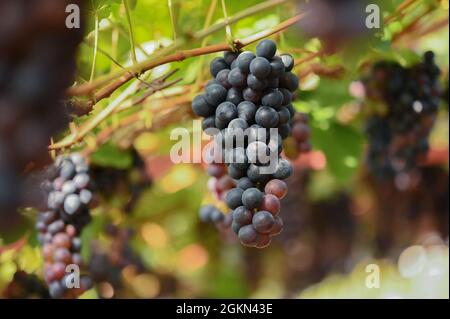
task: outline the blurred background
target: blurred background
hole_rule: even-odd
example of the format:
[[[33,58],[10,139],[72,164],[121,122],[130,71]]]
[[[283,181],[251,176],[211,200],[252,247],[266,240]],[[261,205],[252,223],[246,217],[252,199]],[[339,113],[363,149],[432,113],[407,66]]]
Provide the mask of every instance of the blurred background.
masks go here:
[[[365,1],[340,0],[294,1],[242,1],[116,0],[72,1],[80,5],[82,28],[73,33],[57,27],[66,19],[66,1],[36,0],[32,1],[6,1],[0,4],[0,226],[0,298],[49,298],[43,275],[43,262],[34,225],[41,198],[36,191],[41,171],[57,154],[78,151],[88,156],[99,196],[99,204],[92,212],[92,222],[84,229],[82,255],[95,285],[80,298],[449,298],[448,81],[449,36],[448,21],[449,0],[397,0],[373,2],[379,8],[380,28],[368,29],[365,24],[368,14]],[[169,139],[172,128],[185,127],[193,134],[191,101],[209,79],[209,62],[221,53],[201,55],[161,65],[137,76],[133,64],[142,66],[176,52],[244,38],[272,28],[301,12],[309,12],[300,21],[271,36],[277,43],[279,52],[292,54],[297,62],[294,71],[301,80],[293,104],[296,110],[308,114],[310,119],[312,151],[302,154],[286,140],[285,154],[294,164],[294,175],[288,180],[289,194],[282,201],[281,215],[285,230],[265,249],[244,248],[229,230],[200,222],[198,212],[202,204],[211,203],[220,205],[208,189],[208,175],[204,164],[172,164],[169,154],[174,142]],[[442,95],[429,138],[429,147],[424,157],[406,172],[380,176],[368,163],[370,142],[365,129],[374,103],[365,95],[363,81],[370,73],[370,66],[381,60],[395,61],[406,68],[419,63],[425,51],[433,51],[441,73],[439,79]],[[34,55],[44,77],[16,79],[8,72],[38,46],[51,53]],[[55,94],[38,102],[19,100],[35,87],[45,85]],[[28,109],[15,118],[9,110],[11,106],[19,108],[34,103],[46,104],[46,110],[34,113]],[[28,89],[13,98],[9,95],[14,78]],[[110,86],[106,86],[121,73],[131,82]],[[379,272],[379,287],[373,288],[366,282]],[[90,87],[98,84],[96,93],[76,89]],[[116,104],[114,111],[105,117],[102,112]],[[233,23],[226,29],[224,13]]]

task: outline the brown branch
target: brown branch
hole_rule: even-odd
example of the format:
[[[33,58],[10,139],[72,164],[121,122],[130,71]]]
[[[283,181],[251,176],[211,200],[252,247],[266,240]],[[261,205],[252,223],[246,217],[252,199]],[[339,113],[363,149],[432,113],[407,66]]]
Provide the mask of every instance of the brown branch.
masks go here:
[[[384,20],[385,24],[389,24],[390,23],[398,17],[402,17],[404,14],[404,10],[405,10],[412,5],[416,3],[417,0],[405,0],[400,4],[394,12],[387,16]]]
[[[126,117],[121,119],[117,124],[107,127],[98,133],[95,139],[95,148],[86,149],[83,154],[86,156],[89,156],[98,147],[102,145],[108,141],[114,133],[118,130],[134,124],[142,120],[143,117],[142,112],[162,113],[164,111],[169,111],[155,118],[151,128],[145,130],[159,129],[169,125],[174,122],[173,116],[172,112],[181,115],[184,113],[179,111],[180,105],[190,106],[190,98],[185,96],[181,98],[173,98],[167,101],[165,101],[164,105],[156,109],[146,109],[132,114]]]
[[[69,88],[66,93],[69,96],[74,96],[89,95],[99,87],[117,78],[117,85],[121,85],[129,81],[130,77],[124,70],[118,70],[107,75],[98,78],[91,82],[82,84]],[[231,17],[225,22],[220,22],[212,26],[206,30],[193,34],[193,40],[199,40],[221,29],[226,23],[233,24],[246,17],[267,9],[281,4],[290,0],[271,0],[254,6],[243,11]],[[128,72],[131,72],[131,74],[144,72],[156,66],[167,63],[177,61],[167,61],[163,58],[157,57],[159,58],[151,58],[136,64],[129,68]],[[186,40],[180,39],[175,42],[171,47],[176,48]]]
[[[79,141],[87,134],[95,128],[104,120],[109,116],[114,113],[117,108],[128,98],[131,91],[135,90],[134,84],[132,84],[105,108],[94,117],[81,125],[77,131],[73,132],[68,136],[61,141],[60,142],[51,144],[48,148],[52,150],[68,147]],[[146,98],[152,94],[163,89],[168,87],[169,83],[163,82],[159,84],[152,86],[147,94]],[[173,84],[178,82],[180,80],[175,80],[169,84]],[[130,92],[126,91],[130,90]]]
[[[92,98],[86,101],[73,101],[71,104],[70,112],[78,116],[85,115],[92,111],[93,106],[100,101],[111,96],[119,87],[125,83],[121,83],[120,81],[116,81],[98,91]],[[165,81],[171,76],[176,73],[180,69],[174,69],[163,75],[155,79],[150,83],[146,85],[150,86],[155,85],[160,85]],[[127,73],[130,77],[130,79],[138,77],[134,74]],[[145,81],[143,84],[146,84]]]

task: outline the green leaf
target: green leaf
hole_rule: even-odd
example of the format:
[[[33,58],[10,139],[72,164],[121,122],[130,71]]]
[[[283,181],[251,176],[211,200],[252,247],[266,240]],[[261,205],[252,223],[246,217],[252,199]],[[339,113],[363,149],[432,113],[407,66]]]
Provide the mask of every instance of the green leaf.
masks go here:
[[[362,153],[364,140],[362,134],[351,127],[345,126],[335,122],[331,122],[328,128],[313,126],[312,129],[312,142],[315,148],[322,150],[326,156],[327,168],[337,179],[341,184],[347,184],[358,166]]]
[[[124,169],[129,168],[132,164],[132,157],[130,153],[124,150],[119,149],[118,147],[111,143],[107,143],[102,146],[95,152],[91,156],[92,163],[100,166],[111,167],[120,169]]]

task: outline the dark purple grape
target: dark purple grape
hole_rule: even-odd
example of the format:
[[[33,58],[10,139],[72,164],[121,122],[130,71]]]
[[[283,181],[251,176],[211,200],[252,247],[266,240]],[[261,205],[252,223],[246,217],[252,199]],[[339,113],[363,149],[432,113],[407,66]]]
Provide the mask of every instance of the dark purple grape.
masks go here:
[[[297,76],[290,72],[285,72],[280,78],[280,86],[285,88],[293,92],[297,90],[299,85],[299,81],[297,77]]]
[[[216,112],[216,127],[220,128],[224,123],[225,127],[229,124],[230,121],[238,117],[237,107],[232,103],[230,102],[223,102],[217,107]],[[220,125],[218,125],[218,120],[219,122]]]
[[[247,77],[247,86],[254,90],[260,91],[264,90],[267,86],[267,79],[258,79],[255,75],[251,74],[250,73]]]
[[[258,234],[252,225],[248,225],[241,227],[238,232],[238,237],[240,241],[243,245],[251,247],[255,246]]]
[[[242,189],[238,188],[233,188],[227,192],[225,197],[225,201],[230,209],[235,209],[240,206],[242,206],[242,195],[244,191]]]
[[[218,84],[215,84],[210,86],[205,90],[206,92],[205,96],[206,102],[210,105],[217,105],[225,101],[227,97],[227,90],[222,86]]]
[[[279,57],[278,59],[274,58],[270,63],[271,69],[270,75],[268,75],[272,78],[276,78],[280,77],[284,74],[285,70],[285,67],[281,59]]]
[[[256,188],[248,188],[243,192],[242,197],[242,202],[245,207],[250,210],[256,209],[259,208],[262,203],[263,197],[263,193],[259,190]]]
[[[281,54],[280,57],[284,66],[285,70],[285,72],[289,72],[293,69],[294,65],[294,60],[292,56],[288,54]]]
[[[233,87],[240,88],[244,88],[246,85],[247,75],[244,73],[238,68],[235,68],[231,70],[228,75],[228,81]]]
[[[270,64],[268,60],[262,57],[256,57],[251,61],[250,66],[250,72],[255,76],[260,79],[264,79],[268,77],[271,71],[271,69]]]
[[[222,86],[227,89],[229,89],[233,86],[228,82],[228,76],[230,72],[230,70],[228,69],[222,69],[216,76],[216,82]],[[205,88],[207,88],[206,86]]]
[[[239,89],[231,87],[228,91],[226,101],[233,103],[235,105],[237,105],[243,101],[243,97],[241,92]]]
[[[228,68],[228,64],[226,62],[223,58],[215,57],[210,64],[210,72],[213,77],[217,77],[216,76],[221,70],[226,69]]]
[[[265,128],[273,128],[277,127],[279,122],[279,118],[278,114],[273,108],[265,106],[261,106],[257,111],[255,115],[255,122],[259,125]]]
[[[245,190],[249,188],[255,187],[255,186],[251,180],[247,177],[242,177],[244,178],[240,178],[237,182],[237,187],[241,188],[241,189]]]
[[[255,58],[255,56],[252,52],[248,51],[243,51],[245,52],[240,53],[236,60],[238,68],[244,73],[249,73],[250,71],[250,65],[251,61]]]
[[[233,221],[241,226],[247,225],[252,223],[252,220],[253,216],[252,212],[243,206],[238,206],[240,207],[235,208],[233,212]]]
[[[259,91],[254,90],[248,87],[243,90],[243,97],[245,101],[249,101],[255,103],[253,104],[257,104],[260,102],[262,95],[263,94]]]
[[[274,216],[269,212],[267,211],[259,211],[253,215],[252,222],[252,224],[255,229],[258,233],[264,234],[268,234],[272,228],[275,222]]]
[[[280,158],[277,165],[276,172],[273,174],[274,178],[283,180],[287,178],[292,175],[293,170],[292,166],[289,161],[285,160],[287,159]]]
[[[249,124],[253,123],[256,112],[256,108],[255,104],[249,101],[244,101],[240,103],[239,103],[237,107],[239,119],[240,118],[244,120]]]
[[[262,105],[267,106],[269,106],[277,110],[281,107],[283,100],[284,97],[282,93],[277,89],[273,89],[268,92],[262,97]]]
[[[214,107],[208,104],[206,100],[205,95],[197,95],[193,100],[192,105],[192,109],[195,114],[202,117],[206,117],[210,116],[214,114]],[[215,83],[214,86],[216,85]]]
[[[229,51],[225,51],[224,54],[224,61],[229,65],[231,65],[234,60],[238,57],[239,53],[237,52]]]
[[[280,125],[287,124],[290,122],[291,118],[290,112],[289,111],[286,107],[282,107],[278,113],[279,119],[279,123]]]
[[[267,59],[269,59],[273,58],[275,54],[277,49],[276,45],[274,41],[269,39],[266,39],[259,42],[256,47],[256,55],[259,57],[263,57]]]

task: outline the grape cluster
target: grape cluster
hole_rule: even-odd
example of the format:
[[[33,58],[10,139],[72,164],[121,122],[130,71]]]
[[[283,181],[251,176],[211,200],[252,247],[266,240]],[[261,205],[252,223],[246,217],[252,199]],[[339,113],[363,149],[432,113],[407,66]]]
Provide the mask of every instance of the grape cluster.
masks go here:
[[[45,261],[44,270],[44,277],[49,286],[49,293],[54,298],[75,297],[90,288],[90,279],[85,276],[80,276],[80,287],[69,289],[67,284],[73,277],[67,278],[73,273],[65,271],[68,265],[76,265],[81,268],[83,264],[80,253],[81,247],[80,235],[82,230],[91,220],[89,207],[93,199],[93,193],[91,187],[91,181],[88,170],[88,165],[80,154],[74,153],[70,155],[58,157],[54,165],[48,170],[49,179],[44,182],[42,187],[47,194],[47,210],[39,213],[36,226],[39,233],[38,238],[42,246],[42,253]]]
[[[367,157],[368,166],[375,175],[383,177],[398,177],[415,169],[420,161],[424,159],[429,149],[428,136],[434,124],[440,101],[441,91],[439,83],[440,69],[435,65],[433,52],[426,52],[421,62],[409,68],[404,67],[395,62],[382,61],[375,64],[368,77],[363,80],[366,97],[372,101],[379,102],[384,108],[383,112],[371,115],[366,124],[366,130],[369,140],[369,145]]]
[[[71,3],[83,6],[83,0],[64,0],[58,1],[36,0],[25,1],[5,0],[0,2],[0,173],[0,228],[16,217],[15,212],[22,199],[23,181],[21,174],[24,170],[41,166],[49,161],[47,146],[52,135],[64,128],[69,120],[62,101],[65,89],[72,84],[75,71],[75,60],[76,50],[83,37],[83,28],[68,29],[65,23],[66,15],[65,8]]]
[[[95,182],[95,186],[96,194],[104,200],[117,199],[119,194],[124,194],[127,198],[123,208],[126,213],[131,213],[144,189],[152,185],[152,179],[146,170],[145,162],[139,153],[135,148],[130,149],[132,160],[130,168],[119,168],[96,165],[91,165],[90,170],[90,175]]]
[[[293,170],[290,162],[281,157],[283,139],[291,135],[294,123],[295,111],[291,103],[293,92],[297,90],[299,83],[297,76],[291,72],[294,66],[294,59],[288,54],[276,55],[277,47],[273,40],[263,40],[256,47],[256,55],[249,51],[239,52],[225,52],[223,57],[214,58],[210,65],[210,72],[214,78],[205,85],[205,93],[195,97],[192,103],[192,108],[195,114],[204,118],[202,124],[205,133],[213,136],[220,150],[221,159],[226,165],[211,164],[208,170],[212,176],[234,180],[235,185],[226,185],[227,193],[218,192],[219,197],[224,200],[232,212],[232,221],[231,226],[243,245],[262,248],[270,244],[272,236],[281,232],[283,225],[278,215],[280,208],[280,199],[286,195],[287,187],[282,180],[289,177]],[[200,211],[203,220],[219,220],[221,212],[209,205]]]

